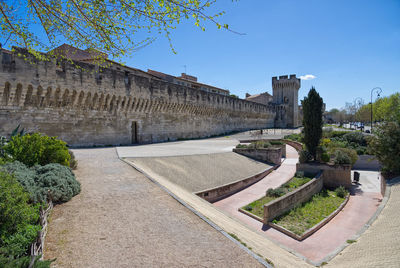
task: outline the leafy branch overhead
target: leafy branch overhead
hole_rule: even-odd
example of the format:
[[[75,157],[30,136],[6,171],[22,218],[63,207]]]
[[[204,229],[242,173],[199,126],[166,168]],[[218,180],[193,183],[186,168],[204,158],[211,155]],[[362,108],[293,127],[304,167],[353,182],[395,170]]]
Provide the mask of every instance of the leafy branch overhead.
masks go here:
[[[172,46],[170,35],[171,31],[175,29],[178,24],[184,20],[192,20],[197,27],[204,31],[206,22],[210,22],[221,28],[231,31],[227,24],[222,24],[217,20],[225,12],[208,13],[217,0],[84,0],[11,0],[9,1],[0,1],[1,35],[1,42],[8,42],[25,48],[40,57],[36,51],[48,51],[64,43],[69,43],[77,47],[86,47],[106,52],[114,58],[120,58],[127,53],[131,53],[149,44],[155,40],[154,34],[164,34],[169,40],[171,49],[175,52]]]

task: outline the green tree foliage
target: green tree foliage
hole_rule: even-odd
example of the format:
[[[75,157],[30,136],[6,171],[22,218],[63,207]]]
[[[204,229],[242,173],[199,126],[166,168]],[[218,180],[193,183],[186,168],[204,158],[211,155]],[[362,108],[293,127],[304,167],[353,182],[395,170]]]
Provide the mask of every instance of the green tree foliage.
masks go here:
[[[323,100],[315,89],[316,88],[312,87],[309,92],[307,98],[306,96],[302,102],[303,112],[304,140],[307,149],[315,160],[316,156],[316,148],[318,147],[320,140],[322,136],[322,129],[323,123],[322,116]]]
[[[2,171],[0,171],[0,256],[3,258],[13,259],[25,255],[30,245],[35,239],[37,236],[37,232],[42,228],[37,224],[39,217],[39,204],[35,205],[29,204],[29,195],[12,175]]]
[[[49,137],[45,135],[38,133],[30,134],[22,136],[18,135],[11,138],[10,142],[4,146],[4,150],[12,160],[16,160],[21,162],[28,166],[32,166],[36,164],[43,165],[51,163],[58,163],[62,165],[69,166],[69,162],[71,158],[67,147],[65,142],[54,137]]]
[[[80,184],[76,179],[70,168],[54,163],[43,166],[36,165],[36,166],[29,168],[23,164],[17,161],[5,164],[3,167],[7,172],[14,175],[25,190],[29,192],[31,201],[35,203],[40,202],[47,202],[47,199],[51,197],[53,202],[65,202],[70,200],[74,196],[80,192]]]
[[[0,1],[1,36],[3,40],[9,39],[10,43],[26,48],[38,57],[46,57],[35,50],[48,51],[65,42],[78,47],[85,48],[85,47],[106,52],[113,58],[119,58],[125,54],[130,53],[154,41],[156,34],[163,34],[167,37],[171,45],[170,31],[175,29],[178,24],[185,20],[190,20],[200,29],[204,31],[206,21],[215,24],[218,28],[229,29],[228,24],[222,24],[217,20],[225,12],[217,12],[209,14],[209,9],[215,4],[216,0],[126,0],[62,0],[58,1],[48,0],[13,0],[9,1]],[[33,27],[39,31],[32,32]]]
[[[400,174],[400,120],[396,121],[392,121],[386,122],[376,128],[375,133],[371,140],[369,144],[370,149],[381,163],[383,164],[383,171],[398,174]]]
[[[380,98],[375,101],[372,106],[373,108],[373,121],[385,121],[400,120],[400,93],[396,93],[386,97]],[[366,104],[359,109],[356,114],[356,120],[363,122],[370,122],[371,118],[371,104]]]

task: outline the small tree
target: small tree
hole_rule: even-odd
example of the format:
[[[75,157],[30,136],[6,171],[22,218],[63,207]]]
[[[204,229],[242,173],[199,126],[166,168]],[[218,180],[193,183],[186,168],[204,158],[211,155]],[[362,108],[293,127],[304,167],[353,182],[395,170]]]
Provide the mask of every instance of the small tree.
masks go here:
[[[400,174],[400,121],[392,121],[390,122],[385,122],[374,131],[375,135],[372,138],[369,144],[371,151],[382,164],[383,166],[383,171],[396,174]]]
[[[322,136],[322,129],[323,121],[322,116],[323,100],[315,89],[316,88],[312,87],[309,92],[307,98],[306,96],[302,102],[303,112],[304,140],[304,142],[309,153],[316,159],[316,150],[319,144],[320,140]]]

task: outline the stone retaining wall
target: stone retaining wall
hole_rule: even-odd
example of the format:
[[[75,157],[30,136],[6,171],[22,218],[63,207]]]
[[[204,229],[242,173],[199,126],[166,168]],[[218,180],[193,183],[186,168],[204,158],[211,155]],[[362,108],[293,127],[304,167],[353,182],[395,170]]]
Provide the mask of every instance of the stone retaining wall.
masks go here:
[[[278,167],[279,166],[275,166],[264,171],[260,173],[245,179],[213,188],[194,193],[209,202],[215,202],[242,190],[243,189],[261,180],[262,179]]]
[[[380,162],[378,160],[374,159],[374,156],[372,155],[360,155],[359,154],[358,159],[351,169],[356,170],[366,170],[377,171],[381,170],[382,166]]]
[[[306,173],[312,173],[316,174],[323,170],[322,177],[325,186],[329,188],[336,188],[340,186],[343,186],[348,189],[352,186],[351,173],[351,165],[331,165],[319,163],[296,163],[296,171],[302,171]]]
[[[303,147],[303,145],[301,143],[294,141],[283,139],[282,141],[289,145],[293,147],[298,151],[301,151]]]
[[[323,184],[323,180],[321,177],[321,172],[315,178],[293,191],[288,193],[287,194],[264,205],[264,223],[266,224],[273,219],[279,216],[293,208],[297,205],[307,201],[315,194],[321,191]]]
[[[282,153],[281,148],[262,148],[258,149],[238,148],[234,148],[233,151],[234,152],[260,161],[272,163],[278,166],[281,162]]]

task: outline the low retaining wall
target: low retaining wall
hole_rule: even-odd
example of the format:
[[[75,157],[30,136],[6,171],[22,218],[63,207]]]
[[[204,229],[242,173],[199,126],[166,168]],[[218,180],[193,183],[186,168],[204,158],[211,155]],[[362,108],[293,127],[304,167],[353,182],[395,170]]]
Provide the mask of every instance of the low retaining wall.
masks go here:
[[[233,151],[234,152],[260,161],[272,163],[278,166],[281,162],[282,153],[281,148],[262,148],[258,149],[238,148],[234,148]]]
[[[301,235],[300,236],[288,230],[283,227],[270,222],[269,225],[274,228],[297,240],[301,241],[308,237],[317,231],[321,228],[340,212],[347,203],[349,199],[349,195],[347,195],[345,201],[333,212],[331,214],[316,225],[306,231]]]
[[[325,186],[329,188],[335,188],[341,186],[343,186],[348,189],[352,186],[351,175],[351,165],[331,165],[319,163],[296,163],[296,171],[302,171],[306,173],[317,173],[323,170],[322,177]]]
[[[378,160],[374,159],[374,156],[372,155],[360,155],[359,154],[358,159],[351,169],[356,170],[366,170],[377,171],[381,170],[382,166],[380,162]]]
[[[274,170],[280,166],[277,165],[260,173],[245,179],[234,182],[217,187],[194,193],[209,202],[215,202],[239,191],[257,182],[263,178]]]
[[[294,141],[283,139],[285,140],[281,140],[284,142],[289,145],[293,147],[298,151],[301,151],[303,149],[303,145],[301,143]]]
[[[259,140],[239,140],[240,143],[250,143],[260,141],[269,141],[267,142],[274,141],[279,141],[283,142],[283,140],[277,139],[263,139]],[[285,143],[281,145],[271,145],[270,149],[271,148],[281,148],[282,157],[286,158],[286,143]]]
[[[287,194],[264,205],[264,223],[266,224],[273,219],[279,216],[293,208],[297,205],[307,201],[315,194],[322,190],[323,185],[322,174],[323,173],[319,173],[316,177],[307,183],[295,190]]]

